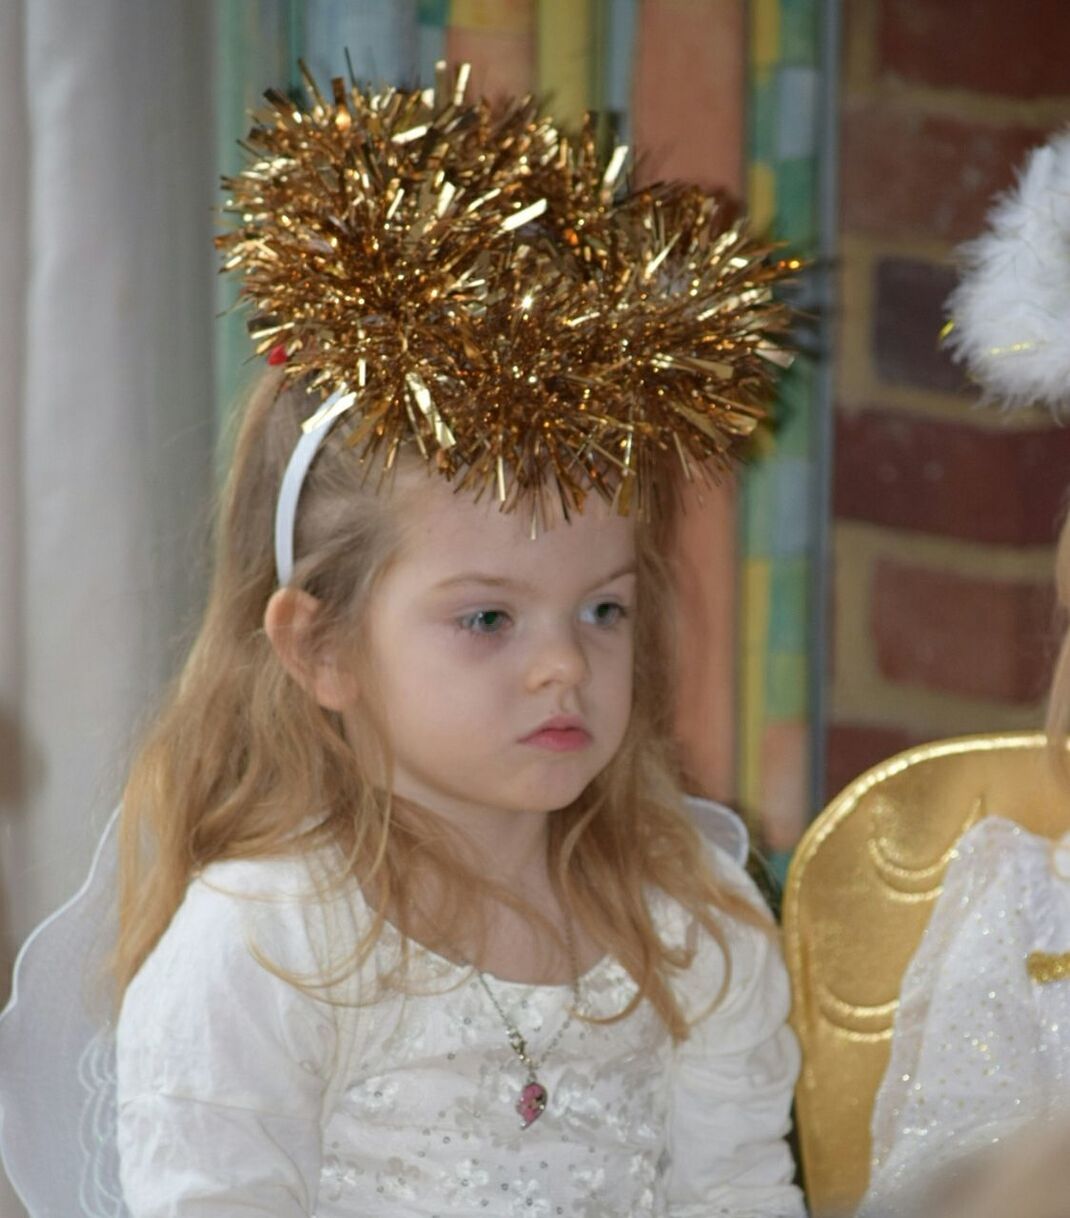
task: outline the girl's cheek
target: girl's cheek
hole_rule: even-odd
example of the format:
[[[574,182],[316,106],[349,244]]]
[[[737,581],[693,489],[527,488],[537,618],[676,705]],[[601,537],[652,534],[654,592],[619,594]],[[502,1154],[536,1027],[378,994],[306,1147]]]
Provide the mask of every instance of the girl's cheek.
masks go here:
[[[472,661],[491,657],[501,653],[508,646],[507,631],[481,632],[461,627],[452,622],[448,628],[444,644],[452,653],[465,660]]]
[[[634,635],[629,623],[621,623],[609,629],[600,629],[594,633],[590,646],[607,655],[617,655],[626,654],[630,656],[634,650]]]

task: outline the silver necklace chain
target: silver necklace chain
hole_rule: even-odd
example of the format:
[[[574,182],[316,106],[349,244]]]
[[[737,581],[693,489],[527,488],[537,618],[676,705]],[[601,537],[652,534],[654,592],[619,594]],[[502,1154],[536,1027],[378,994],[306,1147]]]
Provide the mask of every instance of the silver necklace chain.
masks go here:
[[[534,1082],[538,1070],[559,1043],[571,1024],[580,1002],[578,963],[571,922],[567,921],[565,931],[565,936],[572,979],[571,984],[573,1000],[565,1019],[552,1038],[543,1048],[538,1059],[530,1057],[525,1038],[515,1023],[505,1011],[492,990],[483,971],[477,967],[474,972],[506,1029],[511,1047],[528,1072],[529,1081]]]

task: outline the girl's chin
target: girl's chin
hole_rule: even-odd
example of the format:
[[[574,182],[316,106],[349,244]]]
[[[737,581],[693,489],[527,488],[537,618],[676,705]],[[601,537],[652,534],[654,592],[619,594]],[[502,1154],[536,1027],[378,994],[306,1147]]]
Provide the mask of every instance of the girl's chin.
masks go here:
[[[506,813],[547,814],[566,808],[578,799],[604,767],[591,764],[592,759],[574,754],[549,754],[512,773],[499,773],[493,781],[473,787],[460,780],[431,790],[421,783],[419,796],[398,783],[394,789],[396,796],[432,812],[437,810],[448,815],[450,809],[463,816],[467,810],[478,815],[497,811]]]
[[[570,806],[580,798],[596,775],[590,774],[585,775],[570,782],[548,780],[534,785],[529,789],[517,793],[517,797],[510,802],[512,806],[542,813],[551,813]]]
[[[588,783],[544,784],[535,787],[485,793],[485,797],[473,797],[469,803],[473,807],[519,815],[548,815],[572,805],[582,794]]]

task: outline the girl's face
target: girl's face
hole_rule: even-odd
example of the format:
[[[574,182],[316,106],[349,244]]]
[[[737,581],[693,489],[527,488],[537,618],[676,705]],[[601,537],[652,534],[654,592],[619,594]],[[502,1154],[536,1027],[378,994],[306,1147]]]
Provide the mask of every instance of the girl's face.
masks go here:
[[[475,813],[543,813],[569,805],[614,756],[624,737],[631,709],[635,583],[635,525],[592,497],[582,514],[554,521],[531,539],[527,512],[504,513],[488,498],[479,503],[436,476],[401,502],[405,544],[374,592],[366,621],[376,696],[394,756],[394,793],[429,810],[464,819]],[[359,731],[359,689],[351,706],[343,711],[347,732]]]

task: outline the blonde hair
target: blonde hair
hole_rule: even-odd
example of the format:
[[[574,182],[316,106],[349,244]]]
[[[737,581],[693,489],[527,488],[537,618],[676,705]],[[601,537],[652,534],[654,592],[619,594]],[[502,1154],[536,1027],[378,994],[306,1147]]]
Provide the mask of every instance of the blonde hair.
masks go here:
[[[388,912],[405,927],[415,875],[435,874],[443,896],[442,940],[487,897],[521,904],[471,872],[431,814],[409,809],[400,817],[389,794],[389,744],[375,726],[374,707],[358,751],[345,740],[337,716],[322,709],[280,663],[262,627],[265,608],[276,587],[273,545],[274,508],[281,478],[309,404],[302,389],[281,389],[278,375],[267,375],[245,410],[223,499],[213,583],[201,629],[179,679],[132,767],[124,795],[120,839],[120,927],[114,969],[120,995],[168,926],[192,877],[215,861],[285,855],[332,846],[345,864],[339,879],[358,878],[373,915],[351,963],[357,967],[377,943]],[[687,1024],[671,988],[671,974],[689,965],[694,949],[665,945],[658,936],[646,899],[652,887],[674,899],[726,948],[716,911],[757,923],[763,919],[745,900],[723,890],[705,863],[697,832],[683,811],[673,761],[671,583],[664,555],[670,521],[637,529],[638,573],[633,710],[624,740],[614,759],[574,803],[550,816],[550,872],[563,905],[599,946],[619,960],[635,980],[638,992],[621,1017],[648,998],[676,1039],[686,1036]],[[395,495],[381,495],[338,428],[317,457],[302,489],[293,584],[318,598],[314,644],[355,637],[374,588],[401,543]]]

